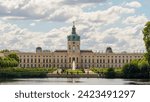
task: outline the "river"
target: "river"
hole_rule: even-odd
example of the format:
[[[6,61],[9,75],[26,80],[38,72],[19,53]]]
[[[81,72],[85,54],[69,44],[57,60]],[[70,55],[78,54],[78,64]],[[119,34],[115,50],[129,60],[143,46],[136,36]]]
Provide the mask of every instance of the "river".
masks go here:
[[[150,85],[150,80],[133,79],[114,79],[98,78],[79,78],[81,79],[75,78],[70,79],[72,78],[29,78],[27,79],[18,79],[6,80],[2,79],[4,80],[0,80],[0,85],[123,85],[138,84]]]

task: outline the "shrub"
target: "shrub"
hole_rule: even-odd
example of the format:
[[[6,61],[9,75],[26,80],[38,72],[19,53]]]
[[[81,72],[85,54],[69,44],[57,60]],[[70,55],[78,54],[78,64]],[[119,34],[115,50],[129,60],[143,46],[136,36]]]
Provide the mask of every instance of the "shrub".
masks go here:
[[[135,78],[139,76],[137,75],[141,72],[140,71],[137,65],[132,63],[128,64],[125,64],[123,67],[122,72],[124,77],[127,78]]]
[[[108,68],[106,73],[105,74],[106,78],[115,78],[116,74],[115,70],[113,69],[115,68]]]
[[[51,73],[57,69],[54,68],[2,68],[4,69],[0,69],[0,78],[36,78],[39,77],[37,78],[41,77],[40,78],[48,76],[47,75],[47,73]]]

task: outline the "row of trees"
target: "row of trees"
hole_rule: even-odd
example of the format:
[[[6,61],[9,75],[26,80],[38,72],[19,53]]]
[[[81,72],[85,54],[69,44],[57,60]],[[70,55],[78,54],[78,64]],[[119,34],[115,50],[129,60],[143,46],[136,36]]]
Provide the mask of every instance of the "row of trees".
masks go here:
[[[109,68],[104,72],[104,76],[107,78],[138,78],[143,79],[141,78],[147,79],[145,78],[150,78],[150,66],[147,60],[145,59],[141,59],[143,60],[134,60],[130,63],[129,64],[125,64],[121,70],[120,71],[116,71],[115,68]]]
[[[141,59],[143,60],[135,60],[128,64],[126,64],[124,65],[122,71],[124,79],[125,78],[149,78],[150,76],[150,67],[147,60],[145,59]]]
[[[4,57],[0,57],[0,68],[13,67],[17,67],[19,63],[19,57],[14,53],[13,53],[9,54],[9,55]]]

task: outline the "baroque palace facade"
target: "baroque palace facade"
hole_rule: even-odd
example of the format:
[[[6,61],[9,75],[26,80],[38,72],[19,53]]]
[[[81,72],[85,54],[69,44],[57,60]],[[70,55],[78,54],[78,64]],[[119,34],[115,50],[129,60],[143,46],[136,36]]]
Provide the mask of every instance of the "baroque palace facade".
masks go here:
[[[76,28],[74,24],[72,28],[72,33],[67,38],[67,46],[68,44],[67,50],[56,50],[52,52],[47,50],[42,50],[42,48],[41,47],[37,47],[35,53],[31,52],[16,52],[20,59],[20,62],[19,67],[33,68],[40,67],[48,67],[67,68],[72,68],[72,63],[74,60],[76,68],[88,68],[92,67],[103,68],[107,67],[108,68],[113,67],[117,68],[121,67],[126,63],[128,63],[135,59],[140,59],[143,57],[143,53],[125,53],[127,52],[121,53],[114,53],[111,48],[112,47],[107,47],[105,53],[94,52],[91,50],[80,50],[80,37],[76,32]],[[9,53],[4,53],[7,54]]]

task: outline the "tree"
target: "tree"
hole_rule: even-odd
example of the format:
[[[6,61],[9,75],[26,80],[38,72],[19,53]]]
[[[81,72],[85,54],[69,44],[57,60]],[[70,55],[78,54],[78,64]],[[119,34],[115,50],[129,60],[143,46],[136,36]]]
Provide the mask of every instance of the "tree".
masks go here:
[[[107,78],[115,78],[116,74],[114,69],[112,68],[108,68],[106,73],[105,74]]]
[[[140,60],[136,59],[135,59],[130,62],[130,63],[136,65],[137,67]]]
[[[143,38],[145,45],[147,53],[145,54],[145,58],[146,58],[150,66],[150,21],[148,22],[147,22],[143,30],[144,37]]]
[[[148,63],[148,61],[147,61],[144,59],[140,61],[138,65],[140,70],[141,76],[141,78],[149,78],[150,67]]]
[[[138,67],[137,64],[129,63],[131,64],[125,64],[123,67],[122,72],[124,77],[127,78],[135,78],[139,76],[137,75],[141,72],[140,71]]]
[[[16,53],[12,53],[7,56],[14,59],[18,62],[19,62],[19,58]]]
[[[1,58],[0,56],[0,68],[14,67],[17,67],[19,63],[18,61],[17,61],[13,58],[11,58],[7,56],[8,57]]]
[[[0,56],[0,69],[2,66],[2,60],[3,60]]]

